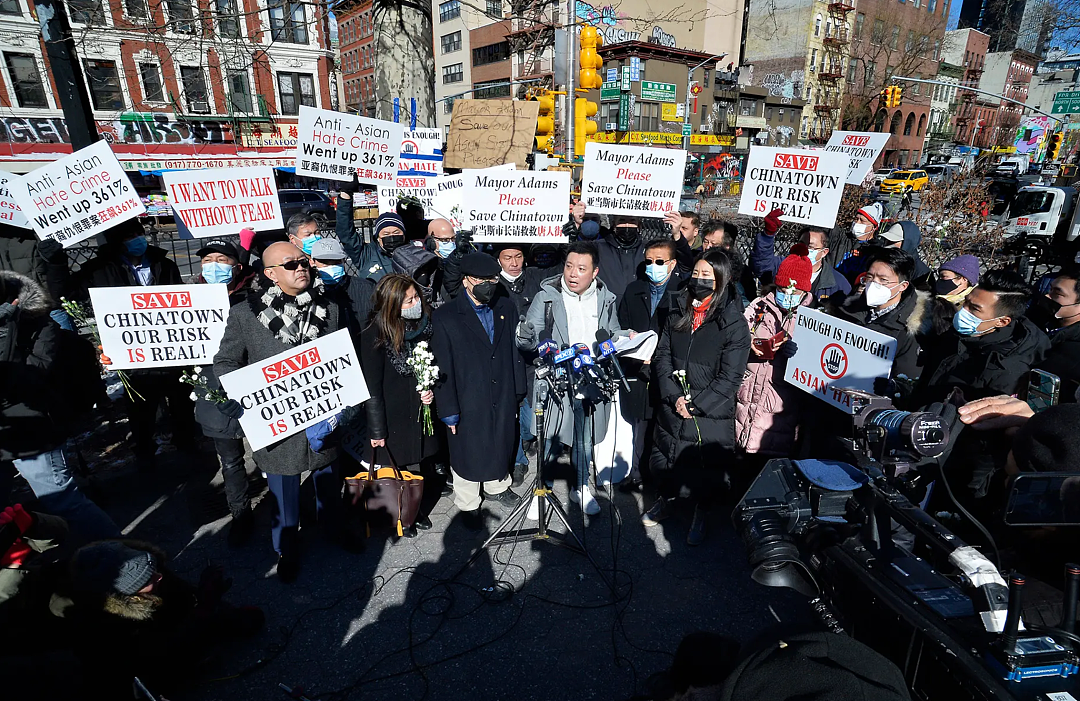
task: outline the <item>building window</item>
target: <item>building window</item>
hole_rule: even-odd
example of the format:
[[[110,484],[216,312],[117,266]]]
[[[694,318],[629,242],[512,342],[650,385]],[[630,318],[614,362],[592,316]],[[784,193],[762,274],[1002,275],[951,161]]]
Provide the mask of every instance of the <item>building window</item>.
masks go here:
[[[499,80],[484,81],[473,84],[473,98],[478,99],[485,99],[508,98],[511,94],[511,88],[508,79],[497,79]]]
[[[229,96],[233,111],[238,112],[249,113],[253,112],[252,105],[252,99],[249,84],[247,72],[234,72],[229,74],[228,79]]]
[[[6,14],[21,15],[22,11],[20,6],[18,0],[0,0],[0,14]]]
[[[69,15],[72,22],[77,23],[91,25],[101,25],[105,23],[105,16],[101,0],[69,0],[68,4],[69,10]]]
[[[861,13],[857,13],[854,30],[854,37],[857,39],[861,39],[865,22],[865,14]]]
[[[450,34],[444,35],[441,38],[441,45],[443,54],[451,53],[459,50],[462,48],[461,31],[457,31]]]
[[[892,29],[889,44],[890,49],[895,50],[898,48],[898,41],[900,33],[900,28],[897,24]]]
[[[503,4],[501,0],[487,0],[487,7],[486,14],[494,18],[502,18],[503,14]]]
[[[820,36],[821,26],[822,22],[822,18],[820,14],[818,14],[815,19],[814,30],[814,36],[816,37]]]
[[[280,112],[284,115],[298,115],[300,105],[312,107],[316,107],[314,80],[311,74],[279,72],[278,77],[278,84],[280,96]]]
[[[874,22],[871,37],[871,42],[875,44],[880,44],[883,42],[885,29],[883,20],[877,19]]]
[[[863,81],[866,86],[873,86],[874,84],[876,68],[876,63],[872,61],[864,61],[864,72]]]
[[[510,55],[509,43],[505,41],[499,43],[472,49],[472,66],[480,66],[502,61],[509,59]]]
[[[149,14],[146,0],[125,0],[124,5],[126,15],[132,19],[139,19],[144,20],[148,18]]]
[[[454,98],[449,98],[444,101],[444,114],[451,115],[453,110]]]
[[[139,73],[141,78],[143,90],[144,102],[165,102],[159,66],[155,63],[139,63]]]
[[[817,60],[817,48],[813,48],[811,51],[811,55],[809,68],[812,73],[817,69],[815,68]]]
[[[218,27],[219,35],[225,38],[240,38],[241,36],[239,17],[236,0],[216,0],[216,7],[218,18]]]
[[[174,33],[182,34],[195,34],[195,27],[194,16],[190,0],[168,0],[168,13],[170,27]]]
[[[640,102],[636,102],[634,108],[634,130],[651,132],[659,130],[661,104],[653,102],[644,103]]]
[[[773,107],[767,105],[765,112],[766,112],[765,117],[767,121],[772,121],[773,117],[773,111],[774,113]]]
[[[912,131],[915,125],[915,116],[914,112],[910,112],[906,120],[903,133],[904,136],[912,136]]]
[[[210,110],[207,88],[202,69],[194,66],[181,66],[180,70],[182,86],[187,109],[192,113],[203,114],[208,114]]]
[[[277,41],[300,44],[308,44],[308,39],[305,13],[303,4],[289,0],[269,0],[268,9],[272,38]]]
[[[937,4],[937,0],[928,0],[927,7],[928,13],[932,14],[935,12]]]
[[[941,61],[941,41],[937,39],[934,43],[934,49],[933,60],[937,61]]]
[[[857,77],[857,72],[858,60],[854,58],[850,58],[849,63],[847,77],[848,83],[855,84]]]
[[[448,0],[439,4],[440,16],[440,22],[444,22],[460,17],[460,0]]]
[[[5,60],[11,82],[12,83],[19,107],[36,108],[47,108],[48,104],[35,57],[27,54],[5,53]]]
[[[448,84],[460,82],[463,80],[463,63],[458,63],[443,67],[443,83]]]
[[[915,48],[916,44],[916,36],[914,30],[909,30],[906,40],[905,45],[905,52],[910,54]]]
[[[111,61],[86,60],[85,65],[87,78],[89,83],[94,109],[103,110],[119,111],[125,108],[123,93],[115,62]]]

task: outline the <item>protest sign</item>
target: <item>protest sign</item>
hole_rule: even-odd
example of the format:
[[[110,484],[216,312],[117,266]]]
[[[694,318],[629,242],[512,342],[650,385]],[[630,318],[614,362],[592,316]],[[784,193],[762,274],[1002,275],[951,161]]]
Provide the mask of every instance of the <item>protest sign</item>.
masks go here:
[[[847,184],[861,185],[872,168],[873,164],[891,136],[889,133],[837,131],[833,131],[824,151],[843,153],[849,156]]]
[[[451,222],[455,229],[461,228],[464,224],[463,201],[464,177],[466,173],[481,172],[476,170],[469,170],[456,175],[437,178],[431,184],[434,190],[429,214],[429,218],[444,218]],[[516,170],[516,165],[512,163],[491,167],[485,171],[499,171]]]
[[[245,410],[239,421],[253,450],[257,450],[282,440],[340,412],[347,407],[362,404],[370,395],[348,330],[341,330],[226,374],[218,378],[229,397],[239,402]]]
[[[442,162],[443,158],[442,150],[443,138],[441,129],[417,129],[404,132],[398,166],[397,185],[401,187],[418,187],[426,185],[425,181],[443,174]]]
[[[52,238],[67,247],[111,228],[122,222],[143,214],[145,208],[107,142],[102,140],[37,169],[10,184],[11,194],[41,240]]]
[[[418,187],[382,186],[378,187],[378,205],[379,213],[395,212],[398,202],[402,198],[413,198],[420,201],[426,212],[433,207],[437,183],[439,178],[426,179],[426,185]],[[435,215],[429,214],[429,218]]]
[[[848,172],[848,159],[844,154],[796,149],[787,149],[755,146],[750,149],[738,214],[764,217],[777,208],[784,209],[783,221],[826,227],[834,226]]]
[[[274,172],[271,167],[248,167],[234,169],[169,171],[162,173],[173,211],[179,217],[192,236],[199,238],[234,234],[245,228],[260,231],[284,228]]]
[[[846,396],[839,392],[837,388],[852,388],[873,392],[874,378],[889,377],[895,357],[897,342],[891,337],[806,307],[799,307],[792,339],[798,350],[787,362],[785,378],[788,383],[848,413],[852,411]]]
[[[16,227],[30,229],[31,225],[15,201],[12,194],[12,188],[17,186],[21,176],[7,173],[0,175],[0,222]]]
[[[377,183],[394,183],[397,176],[398,164],[404,132],[404,125],[333,111],[301,106],[298,121],[298,146],[296,154],[296,174],[350,182],[355,172],[360,182]]]
[[[539,101],[458,99],[454,101],[452,117],[447,142],[444,164],[447,168],[480,169],[514,162],[518,168],[523,170],[529,168],[526,159],[535,146],[534,138],[539,110]]]
[[[225,330],[230,304],[226,284],[93,288],[89,290],[104,354],[112,361],[111,369],[148,368],[212,364]]]
[[[667,212],[678,211],[684,177],[686,151],[681,149],[660,149],[648,147],[613,145],[588,142],[585,149],[581,191],[586,210],[590,213],[662,218]]]
[[[561,227],[567,218],[571,176],[570,172],[547,172],[529,171],[501,172],[488,170],[464,173],[463,209],[466,213],[464,226],[473,228],[475,242],[507,242],[532,243],[536,242],[563,243],[566,239]]]

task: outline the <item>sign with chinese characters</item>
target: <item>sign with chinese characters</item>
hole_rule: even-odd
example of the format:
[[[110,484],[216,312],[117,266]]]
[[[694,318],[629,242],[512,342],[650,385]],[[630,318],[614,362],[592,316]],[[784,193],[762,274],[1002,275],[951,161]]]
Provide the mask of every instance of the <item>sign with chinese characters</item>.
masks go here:
[[[298,143],[298,125],[294,124],[265,125],[260,124],[242,125],[240,136],[242,145],[249,148],[272,148],[295,149]]]
[[[581,192],[588,213],[662,218],[667,212],[678,211],[685,169],[686,151],[681,149],[657,149],[646,147],[599,144],[595,142],[586,142]]]
[[[676,84],[651,81],[641,81],[641,90],[640,99],[646,101],[675,102],[677,98]]]
[[[665,145],[682,145],[683,139],[681,133],[651,132],[643,132],[635,131],[621,134],[614,132],[599,132],[587,140],[599,143],[642,144]],[[692,134],[690,144],[696,146],[723,146],[730,147],[734,145],[735,137],[728,135],[700,134]],[[624,127],[620,126],[620,131],[625,131]]]
[[[474,229],[474,240],[478,242],[512,242],[529,243],[537,242],[560,243],[567,241],[561,226],[566,222],[570,197],[571,173],[565,172],[517,171],[505,172],[489,171],[464,173],[463,206],[465,213],[465,226]]]
[[[601,101],[615,101],[620,99],[621,93],[620,87],[617,81],[611,82],[604,82],[601,87],[600,98]]]
[[[381,184],[395,181],[404,133],[404,125],[333,111],[301,106],[298,127],[299,139],[295,162],[296,174],[350,182],[355,172],[360,182]]]

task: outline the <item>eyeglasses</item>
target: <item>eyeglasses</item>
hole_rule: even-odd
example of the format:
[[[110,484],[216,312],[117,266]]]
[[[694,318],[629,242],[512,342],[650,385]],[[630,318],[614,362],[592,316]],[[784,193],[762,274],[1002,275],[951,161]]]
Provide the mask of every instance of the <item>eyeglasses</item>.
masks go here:
[[[277,265],[265,266],[266,269],[278,267],[281,267],[289,271],[294,271],[301,267],[305,269],[311,268],[308,259],[295,259],[293,260],[289,260]]]
[[[886,287],[893,287],[901,283],[899,281],[891,281],[883,277],[878,277],[870,274],[866,274],[863,279],[865,283],[875,282]]]
[[[651,265],[653,264],[658,265],[665,265],[670,261],[661,258],[653,259],[645,258],[645,265]]]

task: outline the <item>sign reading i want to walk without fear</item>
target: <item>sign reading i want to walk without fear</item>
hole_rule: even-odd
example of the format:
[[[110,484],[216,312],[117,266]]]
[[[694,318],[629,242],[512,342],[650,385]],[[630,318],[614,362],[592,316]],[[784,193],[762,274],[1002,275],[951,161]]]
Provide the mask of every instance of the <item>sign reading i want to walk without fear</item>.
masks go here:
[[[891,133],[834,131],[824,149],[825,151],[843,153],[849,157],[848,172],[846,183],[854,185],[861,185],[871,169],[875,160],[891,136]]]
[[[225,330],[230,306],[226,284],[93,288],[89,290],[104,354],[112,361],[111,369],[148,368],[212,364]]]
[[[238,401],[245,410],[239,420],[253,451],[282,440],[340,412],[347,407],[359,405],[368,399],[370,395],[348,330],[341,330],[226,374],[218,378],[229,397]]]
[[[797,149],[787,149],[755,146],[750,149],[738,214],[764,217],[777,208],[784,210],[783,221],[827,227],[834,225],[848,174],[849,159],[845,154]]]
[[[355,172],[360,182],[371,183],[394,183],[398,174],[398,166],[404,133],[404,125],[333,111],[301,106],[298,121],[298,146],[296,154],[296,174],[342,181],[351,181]]]
[[[462,197],[466,213],[465,226],[473,228],[475,242],[512,242],[527,243],[537,242],[560,243],[565,242],[562,226],[566,219],[570,193],[571,174],[567,172],[501,171],[486,170],[464,173]]]
[[[873,392],[874,378],[889,377],[896,352],[896,339],[806,307],[800,307],[797,313],[796,326],[791,339],[797,346],[797,352],[788,360],[785,379],[790,384],[848,413],[852,410],[846,396],[837,388],[851,388]]]
[[[677,211],[682,190],[686,156],[686,150],[603,144],[595,142],[586,142],[581,193],[587,211],[592,213],[662,218],[667,212]]]
[[[11,192],[15,202],[29,220],[39,240],[54,239],[66,247],[96,235],[144,212],[145,208],[107,142],[102,140],[87,147],[39,168],[12,183]]]
[[[173,211],[196,238],[219,236],[234,234],[245,228],[260,231],[284,228],[277,188],[273,169],[269,167],[248,167],[232,169],[164,172],[163,177]]]

